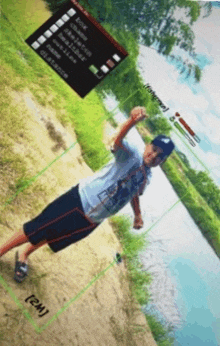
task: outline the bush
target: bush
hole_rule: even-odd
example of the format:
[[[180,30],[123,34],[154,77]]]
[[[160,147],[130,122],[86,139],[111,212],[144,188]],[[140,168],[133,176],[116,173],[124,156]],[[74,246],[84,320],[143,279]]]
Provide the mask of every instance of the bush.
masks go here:
[[[174,338],[169,336],[169,332],[173,329],[167,330],[166,330],[160,322],[158,322],[156,318],[152,315],[145,315],[150,328],[155,340],[156,341],[158,346],[170,346],[173,344],[174,340]]]

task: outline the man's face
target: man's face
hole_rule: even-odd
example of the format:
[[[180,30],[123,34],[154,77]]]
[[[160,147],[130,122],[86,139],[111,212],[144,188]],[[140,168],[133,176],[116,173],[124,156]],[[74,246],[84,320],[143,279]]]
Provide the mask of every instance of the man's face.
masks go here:
[[[163,160],[159,157],[158,156],[164,151],[159,147],[158,147],[153,144],[150,144],[146,145],[143,157],[144,159],[145,164],[149,167],[155,167],[162,163],[165,160]]]

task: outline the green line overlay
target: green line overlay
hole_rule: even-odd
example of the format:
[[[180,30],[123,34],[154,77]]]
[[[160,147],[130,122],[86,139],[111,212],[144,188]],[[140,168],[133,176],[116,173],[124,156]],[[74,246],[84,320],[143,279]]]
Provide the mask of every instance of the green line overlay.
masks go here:
[[[1,283],[5,289],[9,294],[15,302],[17,305],[22,311],[25,316],[26,316],[30,323],[32,323],[32,324],[37,332],[39,332],[40,329],[39,328],[33,319],[30,315],[29,313],[20,302],[16,296],[11,288],[7,284],[1,275],[0,276],[0,281]]]
[[[40,333],[47,328],[49,324],[50,324],[63,312],[74,302],[81,296],[85,293],[85,291],[89,289],[93,284],[94,283],[102,276],[116,263],[116,258],[110,265],[98,274],[82,289],[75,297],[71,298],[69,302],[68,302],[52,317],[46,324],[42,326],[38,332]]]
[[[94,277],[76,296],[72,298],[45,324],[41,327],[38,326],[25,308],[18,299],[11,288],[5,281],[0,274],[0,282],[21,310],[24,315],[33,326],[36,332],[40,333],[46,329],[53,321],[73,303],[78,299],[100,278],[115,264],[117,260],[115,258],[114,261],[106,268]],[[42,170],[33,177],[22,187],[12,196],[7,200],[0,210],[1,211],[15,199],[18,194],[28,188],[32,183],[36,181],[38,177],[42,175],[49,167],[63,156],[70,150],[73,148],[78,141],[76,141],[60,155],[58,156],[51,162]],[[186,196],[188,191],[182,198],[178,200],[154,223],[142,234],[146,234],[168,213],[172,209]],[[175,132],[186,146],[207,171],[210,173],[209,169],[206,166],[198,157],[192,150],[175,129],[173,128]],[[3,12],[3,14],[7,19],[19,38],[22,42],[22,43],[26,44],[22,37],[18,33],[6,15]],[[127,97],[121,104],[124,104],[127,100],[133,96],[142,89],[138,89],[137,91]],[[119,107],[117,106],[111,111],[113,112]],[[129,71],[123,71],[119,74],[123,74]],[[106,115],[100,120],[106,119]],[[120,254],[123,255],[123,252]]]
[[[76,296],[70,299],[70,301],[65,304],[48,322],[41,327],[38,326],[25,308],[18,299],[14,293],[12,289],[5,281],[1,275],[0,276],[0,281],[3,286],[15,302],[20,309],[21,309],[23,314],[24,314],[35,329],[36,333],[40,333],[48,327],[54,320],[58,318],[58,316],[62,313],[73,303],[78,299],[101,277],[115,264],[117,260],[115,258],[114,261],[110,263],[108,267],[103,270],[92,279]]]

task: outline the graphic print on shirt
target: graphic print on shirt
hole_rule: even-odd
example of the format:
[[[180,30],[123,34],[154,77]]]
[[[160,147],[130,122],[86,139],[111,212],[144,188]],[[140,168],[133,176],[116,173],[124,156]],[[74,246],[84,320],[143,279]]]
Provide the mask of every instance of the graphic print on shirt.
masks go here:
[[[142,186],[145,181],[145,177],[139,168],[138,170],[130,170],[129,174],[124,174],[118,182],[113,184],[109,187],[97,195],[100,201],[102,206],[103,206],[107,209],[109,213],[114,214],[126,205],[128,201],[129,196],[131,195],[131,191],[133,191],[133,197],[138,191],[138,187]]]

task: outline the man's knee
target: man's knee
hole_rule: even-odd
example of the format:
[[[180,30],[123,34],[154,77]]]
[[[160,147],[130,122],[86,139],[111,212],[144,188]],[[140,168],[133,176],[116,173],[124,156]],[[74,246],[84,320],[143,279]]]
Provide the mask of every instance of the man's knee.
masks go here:
[[[19,231],[19,235],[23,236],[27,243],[28,241],[29,243],[29,240],[25,233],[23,229],[20,229]]]
[[[36,246],[36,248],[40,247],[45,244],[47,244],[47,240],[43,240],[34,246]]]

